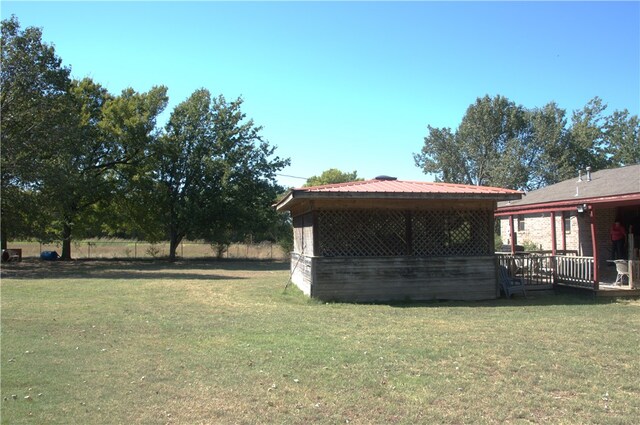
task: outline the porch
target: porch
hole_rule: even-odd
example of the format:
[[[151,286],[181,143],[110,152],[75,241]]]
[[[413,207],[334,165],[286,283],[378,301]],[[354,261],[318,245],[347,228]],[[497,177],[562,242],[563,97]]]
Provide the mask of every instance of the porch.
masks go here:
[[[519,252],[515,254],[505,253],[496,253],[499,265],[506,267],[511,276],[520,278],[524,281],[527,291],[541,291],[554,289],[590,292],[596,296],[627,297],[635,297],[640,296],[640,261],[636,260],[628,262],[629,275],[625,277],[621,283],[616,283],[618,273],[614,264],[599,268],[596,273],[593,257],[578,256],[571,252],[565,252],[554,255],[549,252],[540,251],[532,252]]]

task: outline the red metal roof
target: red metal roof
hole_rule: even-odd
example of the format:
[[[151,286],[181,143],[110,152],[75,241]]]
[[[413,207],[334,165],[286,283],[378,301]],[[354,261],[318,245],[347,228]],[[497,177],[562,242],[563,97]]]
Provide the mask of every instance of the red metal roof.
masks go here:
[[[413,193],[454,194],[521,195],[522,192],[514,190],[493,187],[431,182],[408,181],[398,180],[381,180],[374,179],[368,180],[311,187],[305,187],[293,189],[295,191],[300,191],[316,193],[385,193],[389,194],[398,193]]]
[[[284,198],[275,205],[278,210],[286,210],[303,199],[311,200],[316,199],[349,199],[426,200],[448,199],[469,200],[475,199],[494,200],[509,200],[520,199],[523,192],[507,189],[492,187],[430,182],[406,181],[391,179],[377,179],[310,187],[303,187],[290,190]]]

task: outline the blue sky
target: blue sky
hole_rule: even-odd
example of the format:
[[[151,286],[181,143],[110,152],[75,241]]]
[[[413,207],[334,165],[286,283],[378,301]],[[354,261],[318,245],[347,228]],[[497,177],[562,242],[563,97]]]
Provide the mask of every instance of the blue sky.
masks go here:
[[[163,117],[198,88],[204,87],[231,100],[242,95],[244,113],[264,128],[262,133],[282,157],[290,157],[293,164],[281,173],[306,178],[330,168],[358,172],[359,177],[372,178],[383,173],[407,180],[433,180],[414,165],[413,153],[420,151],[428,126],[457,128],[469,105],[482,96],[500,94],[528,108],[541,107],[553,100],[569,114],[599,95],[611,110],[626,109],[637,116],[640,106],[640,2],[230,2],[1,2],[2,19],[15,13],[23,26],[42,26],[44,40],[55,45],[57,53],[76,78],[89,76],[116,94],[128,86],[142,92],[157,84],[169,87],[170,105]],[[280,184],[299,187],[304,181],[280,176]]]

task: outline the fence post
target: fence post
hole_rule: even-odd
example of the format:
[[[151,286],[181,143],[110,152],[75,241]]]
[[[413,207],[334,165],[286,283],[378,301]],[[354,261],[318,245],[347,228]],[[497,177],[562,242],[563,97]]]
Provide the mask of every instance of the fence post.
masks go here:
[[[86,258],[90,259],[91,257],[90,258],[90,253],[91,243],[89,242],[87,242],[88,252],[88,257]]]
[[[137,259],[137,240],[134,244],[134,259]]]

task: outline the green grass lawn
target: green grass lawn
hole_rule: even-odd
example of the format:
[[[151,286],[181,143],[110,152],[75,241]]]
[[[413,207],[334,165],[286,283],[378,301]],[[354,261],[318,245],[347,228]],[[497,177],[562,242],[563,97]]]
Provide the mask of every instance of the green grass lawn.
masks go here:
[[[529,298],[475,303],[437,302],[418,305],[371,305],[327,304],[311,301],[291,286],[284,290],[288,278],[287,263],[243,262],[90,262],[48,263],[27,261],[3,266],[1,288],[1,368],[2,424],[79,424],[324,423],[328,424],[445,423],[553,423],[636,424],[640,415],[640,301],[600,301],[572,296],[533,296]]]

